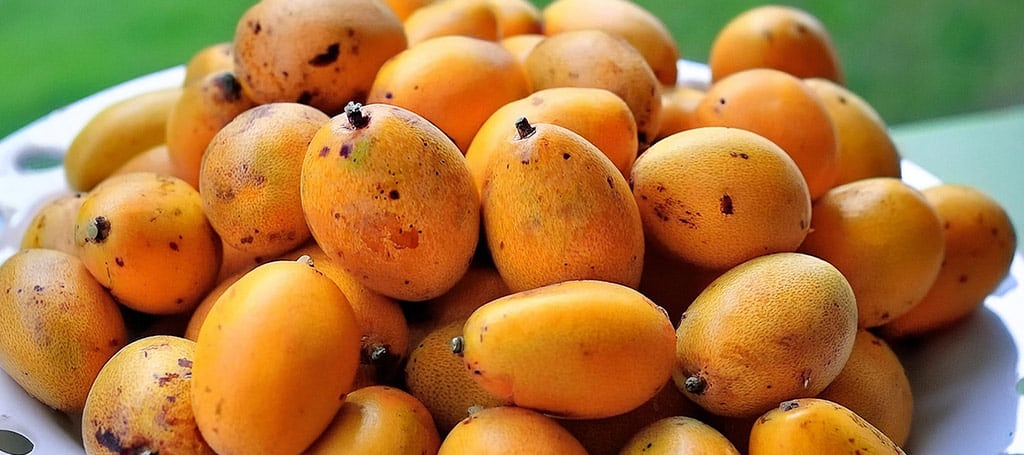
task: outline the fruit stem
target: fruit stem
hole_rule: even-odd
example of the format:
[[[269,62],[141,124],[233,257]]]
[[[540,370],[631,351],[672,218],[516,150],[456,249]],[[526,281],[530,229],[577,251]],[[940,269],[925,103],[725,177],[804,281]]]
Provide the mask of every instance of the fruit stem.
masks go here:
[[[450,346],[451,352],[458,355],[462,355],[464,348],[464,337],[460,335],[452,338],[450,342]]]
[[[530,124],[526,117],[521,117],[515,121],[515,126],[519,134],[518,138],[520,140],[528,138],[536,132],[536,128]]]
[[[103,216],[98,216],[89,221],[86,227],[86,242],[101,243],[109,236],[111,225],[109,220]]]
[[[344,111],[348,120],[354,127],[358,129],[366,127],[369,122],[369,117],[365,115],[362,109],[362,104],[352,101],[351,101],[345,106]]]
[[[703,394],[707,386],[706,380],[698,375],[694,375],[686,378],[684,385],[685,390],[690,393],[698,395]]]

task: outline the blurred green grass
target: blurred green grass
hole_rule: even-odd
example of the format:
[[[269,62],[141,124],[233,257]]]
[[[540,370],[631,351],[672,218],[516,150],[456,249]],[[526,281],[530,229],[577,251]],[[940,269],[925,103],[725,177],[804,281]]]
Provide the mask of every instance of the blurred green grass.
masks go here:
[[[805,1],[781,2],[802,8],[819,17],[832,34],[847,74],[847,85],[870,102],[890,125],[1024,103],[1024,10],[1024,0],[933,0],[925,3],[917,0]],[[0,136],[6,135],[50,111],[102,89],[151,72],[183,63],[197,50],[209,44],[231,39],[236,21],[254,0],[173,0],[74,2],[51,0],[0,0]],[[704,62],[716,31],[739,12],[764,2],[745,0],[638,0],[640,4],[657,14],[671,28],[685,58]],[[550,1],[534,0],[541,6]]]

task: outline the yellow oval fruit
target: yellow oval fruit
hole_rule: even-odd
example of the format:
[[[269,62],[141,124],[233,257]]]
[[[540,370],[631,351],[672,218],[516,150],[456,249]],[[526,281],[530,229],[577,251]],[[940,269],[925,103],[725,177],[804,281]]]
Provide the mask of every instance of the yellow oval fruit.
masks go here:
[[[522,117],[528,118],[531,122],[556,124],[577,133],[595,146],[610,159],[617,169],[627,178],[638,153],[638,147],[636,123],[629,108],[622,99],[607,90],[581,87],[559,87],[536,91],[529,96],[506,104],[494,112],[480,128],[466,152],[467,162],[478,188],[482,186],[487,165],[494,152],[507,142],[515,122]]]
[[[269,0],[255,3],[239,18],[234,36],[235,70],[239,79],[253,100],[260,104],[275,102],[294,102],[311,105],[330,115],[337,115],[349,101],[363,102],[376,74],[384,62],[407,47],[405,33],[400,20],[384,2],[373,0]]]
[[[565,32],[549,36],[535,46],[527,57],[525,65],[530,83],[535,91],[557,87],[586,87],[606,89],[622,98],[630,108],[637,124],[639,149],[644,151],[656,137],[660,123],[661,100],[660,95],[661,85],[650,66],[639,51],[618,35],[594,29]]]
[[[213,454],[213,450],[207,445],[196,425],[192,408],[191,391],[194,342],[174,336],[157,335],[136,340],[118,351],[103,367],[90,390],[82,417],[82,436],[87,454],[130,453],[168,453]]]
[[[800,169],[810,191],[812,200],[816,199],[833,186],[838,170],[837,166],[838,148],[835,127],[824,105],[817,95],[799,78],[778,70],[762,68],[757,68],[736,73],[714,83],[707,91],[695,110],[697,126],[721,126],[745,129],[761,135],[775,143],[789,154]]]
[[[529,0],[486,0],[494,12],[497,21],[498,31],[498,37],[503,39],[515,36],[542,33],[543,22],[540,9]]]
[[[677,360],[672,374],[677,387],[703,408],[717,415],[748,418],[762,413],[784,400],[818,395],[840,373],[852,350],[857,328],[857,310],[852,289],[839,270],[823,260],[801,253],[777,253],[756,258],[734,267],[711,283],[685,311],[677,329]]]
[[[180,97],[171,110],[166,123],[166,143],[170,160],[183,179],[195,188],[199,187],[199,175],[205,150],[216,133],[237,115],[256,105],[242,87],[232,70],[224,70],[208,74],[191,84],[184,87]]]
[[[843,83],[843,73],[839,57],[828,31],[818,18],[806,11],[789,6],[777,5],[765,5],[748,9],[735,17],[719,30],[712,43],[708,59],[713,79],[717,81],[739,71],[754,68],[775,68],[802,78],[820,77]]]
[[[568,31],[594,29],[600,30],[622,37],[641,53],[652,69],[657,79],[661,84],[670,86],[676,84],[679,53],[677,43],[665,23],[659,18],[639,4],[626,0],[557,0],[547,5],[543,11],[544,34],[553,35]]]
[[[475,311],[466,322],[463,333],[465,366],[483,387],[500,398],[510,400],[517,406],[532,408],[551,415],[569,418],[601,418],[622,414],[638,407],[655,395],[669,379],[674,357],[675,332],[664,310],[633,289],[615,283],[577,279],[517,293],[489,302]]]
[[[878,177],[853,182],[833,188],[814,203],[811,230],[799,251],[819,257],[835,265],[849,281],[857,298],[859,326],[863,328],[875,327],[887,323],[907,312],[920,302],[936,280],[944,255],[944,245],[942,224],[936,212],[921,193],[898,178]]]
[[[483,40],[496,41],[499,37],[498,21],[494,10],[487,0],[438,0],[414,10],[405,20],[403,24],[410,48],[431,38],[454,35],[470,37]]]
[[[167,123],[174,107],[183,93],[182,89],[176,87],[149,91],[132,96],[103,108],[77,133],[69,146],[64,158],[64,170],[69,186],[76,191],[88,191],[134,156],[165,142]]]
[[[767,412],[754,422],[750,438],[749,455],[790,454],[794,455],[841,454],[882,454],[905,455],[904,451],[895,444],[880,431],[855,413],[840,405],[829,401],[815,398],[804,398],[782,402],[778,407]]]
[[[341,408],[330,425],[311,447],[303,453],[311,455],[326,455],[347,453],[356,454],[374,454],[419,455],[436,453],[440,445],[440,436],[429,411],[415,397],[400,389],[384,386],[370,386],[358,389],[348,394]]]
[[[683,416],[663,418],[648,425],[635,434],[619,453],[623,455],[652,455],[661,454],[666,455],[683,453],[697,455],[740,455],[737,450],[728,439],[717,430],[695,418]]]
[[[351,389],[359,361],[359,326],[345,296],[332,281],[316,271],[305,257],[297,261],[276,261],[255,268],[229,287],[211,308],[197,337],[193,370],[192,398],[196,421],[205,439],[219,453],[300,453],[323,432],[342,405],[345,396]]]
[[[572,435],[558,425],[554,419],[532,410],[510,406],[502,406],[478,411],[459,422],[443,440],[438,455],[457,455],[477,453],[518,453],[536,455],[586,455],[587,451],[583,447]]]
[[[983,305],[986,296],[994,292],[1008,274],[1017,246],[1016,233],[1009,216],[1000,204],[989,195],[976,188],[953,184],[941,184],[922,190],[923,196],[936,211],[943,229],[944,253],[938,276],[921,301],[906,313],[881,327],[881,332],[888,337],[904,337],[924,334],[952,324],[966,317]]]
[[[639,285],[644,253],[643,229],[636,203],[629,191],[628,183],[605,155],[592,144],[570,130],[551,124],[532,124],[522,118],[509,126],[503,148],[493,151],[485,172],[481,194],[481,210],[486,241],[496,267],[511,290],[521,291],[572,279],[592,279],[619,283],[635,288]]]
[[[294,249],[309,239],[310,235],[302,210],[299,187],[303,160],[310,139],[330,117],[313,107],[294,103],[270,103],[254,107],[241,113],[217,132],[203,154],[198,187],[208,219],[221,238],[233,248],[264,257],[272,257]]]
[[[844,406],[863,418],[881,431],[895,443],[902,446],[907,440],[911,430],[913,410],[913,396],[910,383],[900,359],[885,341],[866,330],[860,329],[857,334],[852,352],[843,369],[827,388],[817,396]]]
[[[51,198],[36,210],[22,238],[21,249],[44,248],[57,250],[77,256],[77,249],[74,238],[74,225],[76,217],[84,199],[84,193],[64,193]]]
[[[512,404],[510,400],[497,397],[478,384],[464,365],[462,357],[452,351],[452,340],[462,334],[465,318],[436,327],[429,332],[410,354],[405,367],[405,388],[429,410],[440,433],[444,436],[457,424],[470,415],[471,410]]]
[[[829,115],[836,130],[837,148],[837,175],[833,185],[839,185],[861,179],[875,177],[901,177],[900,156],[886,125],[878,113],[865,100],[846,88],[831,80],[819,78],[811,78],[804,81],[820,98]]]
[[[681,260],[704,268],[724,270],[761,255],[796,250],[807,235],[811,218],[811,201],[808,188],[795,163],[782,149],[762,136],[738,128],[704,127],[680,132],[654,144],[634,164],[631,176],[631,185],[648,239]]]
[[[29,249],[17,252],[0,265],[0,367],[29,394],[48,406],[66,412],[79,412],[84,407],[89,389],[104,364],[127,340],[125,325],[117,304],[110,295],[93,277],[77,257],[56,250]]]
[[[497,42],[464,36],[441,36],[420,43],[399,54],[382,66],[375,79],[367,97],[367,103],[384,103],[402,107],[421,116],[435,125],[447,134],[464,154],[475,134],[491,114],[506,103],[525,97],[530,93],[530,86],[514,56]]]
[[[220,241],[204,214],[199,193],[182,179],[150,173],[133,173],[112,177],[86,195],[77,216],[74,230],[79,256],[92,274],[103,285],[123,304],[138,311],[155,314],[183,313],[192,310],[215,284],[221,260]]]
[[[363,106],[353,104],[347,114],[336,116],[319,130],[311,141],[304,160],[301,178],[301,195],[303,211],[313,236],[319,246],[365,286],[379,293],[402,300],[425,300],[443,294],[456,283],[468,267],[479,239],[479,201],[463,155],[443,132],[419,115],[397,106],[378,104]]]

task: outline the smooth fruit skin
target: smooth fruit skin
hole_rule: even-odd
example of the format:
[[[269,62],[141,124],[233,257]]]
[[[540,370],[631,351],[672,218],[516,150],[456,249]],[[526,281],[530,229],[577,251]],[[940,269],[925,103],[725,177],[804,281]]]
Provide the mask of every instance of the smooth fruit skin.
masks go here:
[[[717,430],[695,418],[682,416],[675,416],[662,419],[652,423],[637,432],[619,453],[623,455],[668,455],[685,453],[695,455],[740,455],[737,450],[728,439]]]
[[[453,286],[467,270],[478,243],[480,231],[480,209],[475,187],[462,153],[442,131],[417,114],[400,107],[384,104],[353,107],[353,114],[336,116],[319,130],[310,142],[303,165],[301,187],[302,207],[313,237],[322,249],[365,286],[384,295],[402,300],[421,301],[441,295]]]
[[[708,60],[712,73],[713,80],[717,81],[729,75],[746,69],[763,67],[781,70],[799,77],[820,77],[843,83],[843,74],[840,59],[828,31],[818,18],[807,12],[794,7],[778,5],[766,5],[748,9],[734,18],[719,30],[710,48]]]
[[[890,338],[919,336],[952,324],[966,317],[983,305],[986,297],[994,291],[1009,273],[1017,247],[1017,236],[1012,222],[1003,207],[990,196],[975,188],[953,184],[942,184],[924,189],[922,193],[930,205],[934,207],[943,227],[945,251],[939,273],[931,287],[921,301],[906,313],[881,327],[882,334]]]
[[[634,288],[640,284],[645,246],[640,213],[626,181],[606,156],[592,144],[570,130],[551,124],[530,125],[525,121],[514,125],[533,130],[523,137],[511,123],[505,147],[494,152],[485,172],[481,196],[482,221],[489,251],[496,267],[511,290],[520,291],[568,280],[587,279],[615,282]]]
[[[213,450],[206,444],[195,423],[191,400],[191,377],[195,342],[175,336],[157,335],[136,340],[118,351],[104,366],[90,391],[82,417],[82,436],[87,454],[132,453],[169,453],[214,454]]]
[[[866,328],[880,326],[906,313],[921,301],[938,276],[944,256],[943,228],[938,215],[920,192],[899,179],[888,177],[877,177],[856,181],[833,188],[814,203],[811,231],[798,251],[819,257],[833,264],[849,280],[857,299],[859,327]]]
[[[429,412],[419,400],[401,389],[379,385],[360,388],[348,394],[343,405],[330,425],[311,447],[303,453],[310,455],[326,455],[347,453],[356,454],[379,454],[412,455],[435,454],[440,446],[440,437]]]
[[[466,322],[463,332],[465,366],[482,386],[499,397],[511,400],[515,405],[539,410],[550,415],[569,418],[601,418],[621,414],[636,408],[654,396],[667,382],[671,372],[674,355],[675,334],[664,310],[633,289],[615,283],[576,279],[510,295],[490,302],[475,311]]]
[[[501,406],[477,411],[457,424],[442,442],[438,455],[453,455],[495,453],[514,455],[584,455],[588,453],[579,442],[553,419],[533,410],[511,406]]]
[[[20,247],[24,249],[37,248],[44,248],[58,250],[73,255],[77,255],[77,249],[74,239],[74,227],[75,219],[84,199],[84,193],[67,193],[54,196],[37,209],[28,227],[23,235]]]
[[[78,412],[84,407],[89,389],[106,361],[126,343],[127,335],[123,319],[117,304],[106,290],[96,281],[77,257],[56,250],[30,249],[17,252],[0,266],[0,367],[29,394],[48,406],[66,412]]]
[[[76,135],[69,146],[64,158],[64,170],[69,186],[75,191],[88,191],[136,155],[164,142],[166,137],[166,127],[170,114],[183,92],[181,88],[175,87],[144,92],[108,106],[96,114]]]
[[[304,258],[297,261],[275,261],[253,269],[227,289],[210,310],[197,337],[193,370],[192,400],[197,425],[211,447],[221,454],[301,453],[323,432],[342,405],[345,394],[351,390],[359,362],[360,330],[345,296],[331,280],[319,273]]]
[[[840,373],[852,350],[857,328],[857,311],[853,290],[836,268],[821,259],[798,253],[777,253],[753,259],[731,269],[712,282],[685,311],[677,328],[677,360],[673,372],[676,386],[704,409],[714,414],[732,417],[748,417],[760,414],[783,400],[817,395]]]
[[[900,359],[887,343],[867,330],[861,329],[857,334],[852,352],[842,371],[818,397],[840,404],[855,412],[884,433],[895,443],[902,446],[908,439],[912,425],[913,409],[913,395],[910,383]]]
[[[905,455],[904,451],[890,440],[880,431],[855,413],[836,403],[816,398],[804,398],[782,402],[778,407],[767,412],[755,421],[750,437],[749,455],[773,455],[777,454],[800,455],[834,454],[865,455],[889,454],[896,455]]]

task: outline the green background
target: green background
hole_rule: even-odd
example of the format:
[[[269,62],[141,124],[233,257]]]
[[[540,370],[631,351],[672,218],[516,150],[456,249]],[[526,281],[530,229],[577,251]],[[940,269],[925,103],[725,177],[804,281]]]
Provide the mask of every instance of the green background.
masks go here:
[[[846,72],[848,86],[870,102],[890,125],[1024,103],[1024,5],[1022,0],[868,0],[860,1],[786,1],[819,17],[833,36]],[[215,42],[231,40],[235,23],[253,0],[103,0],[99,2],[42,0],[0,0],[0,136],[6,135],[50,111],[103,88],[186,61],[196,50]],[[738,13],[763,2],[744,0],[706,0],[644,1],[638,1],[665,21],[678,41],[684,58],[704,62],[716,31]]]

